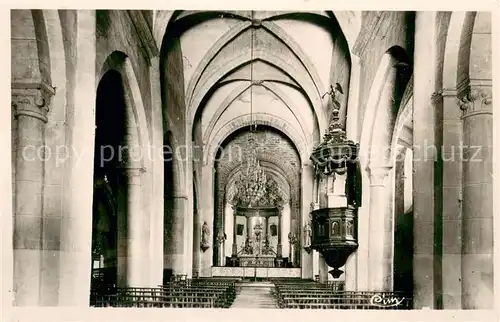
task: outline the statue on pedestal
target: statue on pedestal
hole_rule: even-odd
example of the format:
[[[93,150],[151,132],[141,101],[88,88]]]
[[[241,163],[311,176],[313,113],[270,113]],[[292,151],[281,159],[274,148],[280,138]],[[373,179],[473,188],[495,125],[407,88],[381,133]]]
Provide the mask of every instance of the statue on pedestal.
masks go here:
[[[312,239],[312,230],[311,226],[308,221],[304,227],[304,247],[306,250],[311,247]]]
[[[274,250],[273,252],[271,245],[270,247],[269,234],[267,234],[264,241],[264,246],[262,250],[262,254],[265,255],[267,255],[274,254]]]
[[[210,230],[208,225],[206,221],[205,221],[202,227],[201,244],[200,246],[203,252],[205,252],[210,246],[209,247],[209,242]]]
[[[243,250],[243,254],[247,254],[249,255],[253,254],[253,248],[251,239],[250,239],[248,235],[245,240],[245,242]]]

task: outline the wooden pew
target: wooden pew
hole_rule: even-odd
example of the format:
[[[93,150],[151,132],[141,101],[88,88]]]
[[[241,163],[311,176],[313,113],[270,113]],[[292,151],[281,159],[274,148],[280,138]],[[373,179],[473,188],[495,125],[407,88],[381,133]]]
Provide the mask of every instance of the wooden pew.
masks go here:
[[[275,280],[275,294],[280,308],[311,309],[387,309],[391,310],[398,309],[411,309],[411,297],[406,294],[394,292],[363,292],[341,291],[332,288],[332,286],[311,281],[299,281],[287,279],[289,280]]]
[[[228,278],[207,278],[187,279],[182,276],[181,278],[174,278],[168,283],[155,288],[132,287],[118,288],[115,290],[115,294],[103,294],[95,293],[91,294],[91,306],[100,307],[112,306],[115,307],[173,307],[194,308],[198,307],[217,308],[226,308],[230,307],[236,295],[236,282],[240,279]]]
[[[99,307],[111,306],[116,307],[169,307],[192,308],[196,308],[201,307],[206,308],[223,307],[218,293],[198,292],[179,292],[176,294],[168,294],[160,288],[156,289],[151,288],[149,289],[131,288],[131,289],[124,288],[118,290],[117,294],[113,295],[104,295],[96,301],[94,306]]]
[[[225,279],[209,278],[199,278],[195,279],[188,280],[186,284],[182,286],[174,283],[171,283],[164,285],[159,286],[164,290],[174,294],[178,294],[180,292],[191,292],[212,293],[219,294],[220,300],[218,303],[222,303],[222,306],[217,305],[217,307],[230,307],[236,295],[236,291],[235,284],[238,279],[231,279],[223,278]]]

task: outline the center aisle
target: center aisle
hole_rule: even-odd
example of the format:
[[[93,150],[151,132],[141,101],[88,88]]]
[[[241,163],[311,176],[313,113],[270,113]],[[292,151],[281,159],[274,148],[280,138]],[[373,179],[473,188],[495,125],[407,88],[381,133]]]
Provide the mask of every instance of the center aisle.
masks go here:
[[[236,284],[236,297],[231,307],[232,308],[277,308],[277,304],[275,299],[271,293],[273,288],[274,288],[274,284],[269,282],[240,282]]]

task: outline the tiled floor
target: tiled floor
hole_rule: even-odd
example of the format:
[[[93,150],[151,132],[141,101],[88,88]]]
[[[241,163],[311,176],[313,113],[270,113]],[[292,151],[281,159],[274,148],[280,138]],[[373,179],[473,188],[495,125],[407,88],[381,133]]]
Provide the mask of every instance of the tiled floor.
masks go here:
[[[274,286],[275,285],[271,283],[259,282],[242,282],[237,284],[237,293],[236,297],[231,308],[276,308],[276,302],[271,293]]]

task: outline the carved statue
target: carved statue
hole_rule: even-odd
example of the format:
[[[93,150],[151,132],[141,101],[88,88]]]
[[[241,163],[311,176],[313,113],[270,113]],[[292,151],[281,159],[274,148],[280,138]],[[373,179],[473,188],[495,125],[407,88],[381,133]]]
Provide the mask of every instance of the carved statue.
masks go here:
[[[261,241],[262,225],[259,223],[254,226],[254,232],[256,241],[259,242]]]
[[[312,229],[309,223],[305,223],[307,224],[304,227],[304,247],[310,247],[312,242]]]
[[[273,254],[274,254],[274,252],[271,247],[270,244],[269,238],[269,234],[265,236],[264,245],[262,252],[262,254],[266,255]]]
[[[336,221],[335,220],[332,224],[332,235],[338,235],[340,234],[340,230],[339,223]]]
[[[346,223],[346,235],[353,237],[354,233],[353,235],[353,225],[352,221],[348,220]]]
[[[245,244],[243,249],[243,253],[246,254],[253,254],[253,248],[251,239],[247,236],[245,240]]]
[[[210,230],[208,225],[206,221],[205,221],[202,227],[201,243],[201,249],[204,251],[209,248],[209,242]]]

